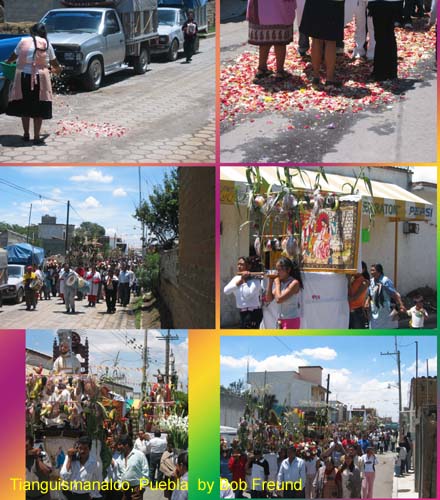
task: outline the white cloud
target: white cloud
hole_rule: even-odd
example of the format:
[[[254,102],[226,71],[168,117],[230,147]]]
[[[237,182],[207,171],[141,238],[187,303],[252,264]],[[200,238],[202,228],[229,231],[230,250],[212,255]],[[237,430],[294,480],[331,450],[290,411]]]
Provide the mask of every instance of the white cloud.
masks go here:
[[[110,236],[112,237],[116,235],[117,233],[116,229],[114,228],[106,228],[106,233],[105,231],[106,236]]]
[[[61,195],[62,192],[61,189],[57,188],[53,188],[52,190],[52,194],[53,196],[57,196]]]
[[[101,207],[101,205],[99,201],[95,198],[92,196],[90,196],[83,201],[85,202],[80,203],[80,207],[84,209],[93,209]]]
[[[294,353],[281,356],[274,355],[266,358],[260,361],[251,356],[244,356],[240,358],[236,358],[232,356],[221,356],[220,361],[222,366],[234,369],[245,368],[248,366],[254,371],[260,372],[265,371],[297,371],[298,367],[309,365],[307,361]]]
[[[437,356],[428,359],[428,368],[430,376],[435,376],[437,373]],[[422,360],[419,359],[418,374],[419,377],[426,376],[426,359]],[[415,376],[416,372],[416,363],[414,360],[414,363],[408,367],[404,370],[410,375]]]
[[[337,357],[337,353],[335,350],[328,347],[320,347],[318,348],[310,349],[306,348],[300,351],[298,354],[310,357],[315,359],[326,360],[332,360]]]
[[[113,176],[103,174],[102,171],[95,169],[88,170],[86,175],[80,175],[70,176],[70,180],[74,182],[82,182],[103,183],[111,183],[113,180]]]
[[[117,188],[113,190],[113,196],[116,197],[125,197],[127,196],[127,192],[122,188]]]

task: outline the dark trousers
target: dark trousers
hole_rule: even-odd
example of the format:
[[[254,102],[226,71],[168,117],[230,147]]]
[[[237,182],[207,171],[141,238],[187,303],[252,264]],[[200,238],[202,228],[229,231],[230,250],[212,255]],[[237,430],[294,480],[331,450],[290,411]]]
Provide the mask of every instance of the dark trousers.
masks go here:
[[[310,41],[308,36],[300,32],[299,31],[299,36],[298,49],[305,52],[310,49]]]
[[[283,498],[300,498],[304,499],[305,497],[305,489],[303,489],[300,491],[299,491],[292,489],[287,488],[285,489]]]
[[[66,500],[90,500],[91,498],[89,494],[88,493],[82,494],[72,493],[74,492],[68,491],[63,491],[63,495],[68,499]]]
[[[35,290],[28,288],[26,289],[25,290],[25,296],[26,308],[29,309],[32,307],[35,308],[37,303],[36,294]]]
[[[401,460],[400,475],[401,473],[401,475],[405,473],[406,469],[406,458],[405,460]]]
[[[114,312],[116,309],[116,302],[117,290],[115,289],[113,290],[107,290],[106,292],[106,296],[107,312]]]
[[[259,329],[259,326],[263,318],[262,309],[257,309],[252,311],[240,311],[240,315],[241,329]]]
[[[150,482],[154,484],[156,480],[155,478],[156,470],[157,468],[157,481],[161,481],[163,477],[162,473],[159,469],[160,465],[160,461],[162,454],[163,453],[152,453],[150,454],[149,465],[149,476]]]
[[[125,306],[129,304],[130,300],[130,287],[129,283],[119,283],[119,297],[121,301],[122,306]]]
[[[368,321],[366,317],[364,308],[359,308],[352,311],[350,311],[349,328],[350,329],[367,329],[368,327]]]
[[[402,2],[396,2],[369,2],[368,5],[369,14],[372,16],[375,34],[376,45],[375,49],[373,77],[376,81],[380,81],[397,78],[397,45],[394,30],[394,23],[399,16],[399,13],[402,7]]]
[[[195,36],[191,37],[186,37],[184,41],[184,52],[186,60],[189,61],[191,60],[193,55],[194,55],[195,49],[194,51],[196,38]]]

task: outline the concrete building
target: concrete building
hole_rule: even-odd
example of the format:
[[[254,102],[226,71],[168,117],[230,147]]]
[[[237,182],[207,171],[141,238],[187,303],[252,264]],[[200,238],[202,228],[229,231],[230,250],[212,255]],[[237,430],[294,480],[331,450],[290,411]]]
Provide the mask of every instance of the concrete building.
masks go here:
[[[66,224],[57,223],[57,218],[54,216],[44,215],[38,225],[38,237],[41,242],[41,245],[44,249],[46,255],[54,255],[59,254],[64,255],[65,253],[66,230],[67,228]],[[74,235],[75,225],[68,224],[68,248]]]
[[[261,395],[263,393],[274,395],[279,405],[303,409],[320,408],[325,406],[327,390],[322,385],[322,374],[323,368],[320,366],[304,366],[298,367],[298,371],[250,372],[248,375],[248,382],[251,386],[251,391],[255,394]]]
[[[329,400],[329,418],[332,423],[336,424],[346,422],[348,414],[347,411],[347,405],[337,400]]]
[[[215,169],[210,167],[199,167],[197,168],[179,168],[179,240],[178,247],[162,253],[160,263],[160,293],[162,301],[168,311],[163,317],[169,317],[170,324],[162,327],[211,328],[215,327]]]
[[[246,407],[246,403],[243,397],[237,395],[231,394],[227,392],[221,391],[220,396],[220,425],[223,426],[236,428],[244,414]]]
[[[360,246],[360,258],[370,266],[374,263],[381,263],[387,276],[393,279],[399,292],[404,295],[419,287],[428,287],[437,291],[437,249],[437,182],[422,180],[412,183],[413,174],[408,167],[367,167],[365,173],[373,183],[373,200],[363,181],[359,180],[356,188],[363,197],[362,234]],[[250,255],[253,244],[253,224],[245,224],[251,217],[247,208],[246,167],[222,167],[220,175],[220,229],[221,233],[220,254],[220,290],[224,287],[235,273],[237,259],[243,255]],[[354,174],[359,173],[359,167],[324,167],[329,181],[326,188],[326,183],[321,179],[322,189],[339,193],[346,182],[353,184],[355,180]],[[233,296],[221,294],[221,327],[231,327],[240,323]],[[260,172],[269,184],[276,187],[279,183],[276,172],[276,167],[261,167]],[[312,186],[316,173],[314,169],[319,167],[306,167],[303,171],[306,176],[304,183],[295,179],[295,185]],[[368,202],[374,203],[375,213],[374,222],[369,231]],[[237,192],[241,208],[237,208]],[[279,170],[283,177],[283,169]]]
[[[25,243],[27,239],[26,236],[23,235],[10,230],[7,230],[0,232],[0,248],[3,248],[9,245],[11,245],[21,243]]]

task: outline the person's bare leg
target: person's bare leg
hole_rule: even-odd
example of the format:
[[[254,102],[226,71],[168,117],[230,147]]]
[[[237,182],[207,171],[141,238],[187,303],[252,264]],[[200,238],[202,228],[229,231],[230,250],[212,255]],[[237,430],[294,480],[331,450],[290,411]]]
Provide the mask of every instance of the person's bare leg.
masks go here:
[[[263,71],[267,70],[267,63],[270,50],[271,46],[269,45],[262,45],[260,46],[259,47],[259,61],[258,70],[263,70]]]
[[[276,45],[274,46],[275,50],[277,69],[278,74],[279,73],[283,73],[286,56],[286,45]]]
[[[312,38],[311,54],[313,74],[313,78],[319,78],[322,57],[323,47],[323,40]]]
[[[39,140],[40,138],[40,133],[42,125],[42,118],[34,118],[34,140]]]
[[[30,117],[23,117],[21,118],[22,122],[22,125],[24,133],[24,136],[28,137],[29,136],[30,126]]]
[[[335,82],[334,77],[336,61],[336,41],[325,41],[325,54],[326,76],[326,80],[330,82]]]

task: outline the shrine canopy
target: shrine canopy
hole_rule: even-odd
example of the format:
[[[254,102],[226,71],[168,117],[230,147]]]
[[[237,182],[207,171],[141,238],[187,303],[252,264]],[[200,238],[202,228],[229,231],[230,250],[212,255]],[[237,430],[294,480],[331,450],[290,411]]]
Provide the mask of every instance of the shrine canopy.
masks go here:
[[[392,221],[430,221],[433,216],[433,207],[431,203],[403,188],[395,184],[371,180],[373,199],[363,180],[359,180],[356,186],[356,193],[363,198],[363,213],[368,215],[369,211],[368,203],[374,203],[376,217],[385,217]],[[220,178],[221,182],[220,191],[220,199],[222,204],[248,203],[245,195],[247,183],[246,167],[221,167]],[[350,194],[348,184],[353,185],[355,177],[326,173],[327,182],[320,176],[321,191],[343,195]],[[275,167],[260,167],[260,172],[268,185],[272,185],[274,191],[280,190],[279,181],[277,171],[281,179],[285,179],[283,168]],[[302,177],[298,175],[294,177],[294,185],[296,189],[309,191],[313,189],[315,179],[317,171],[302,169]],[[291,169],[293,175],[295,170]]]

